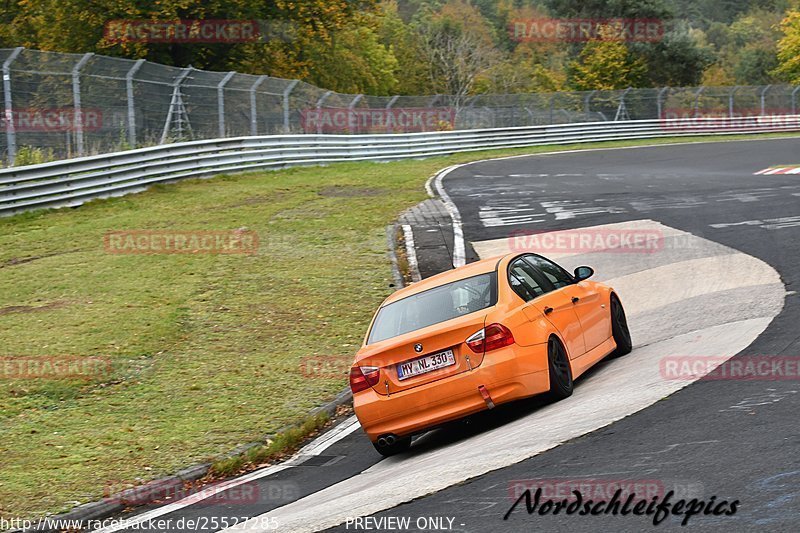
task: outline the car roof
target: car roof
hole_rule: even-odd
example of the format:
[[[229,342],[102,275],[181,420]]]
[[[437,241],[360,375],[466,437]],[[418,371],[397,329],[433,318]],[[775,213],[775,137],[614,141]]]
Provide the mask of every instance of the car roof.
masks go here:
[[[507,254],[481,260],[456,268],[443,272],[417,282],[411,284],[404,288],[398,290],[388,297],[381,306],[383,306],[415,294],[443,285],[471,277],[495,271],[500,261],[506,257],[517,254]]]

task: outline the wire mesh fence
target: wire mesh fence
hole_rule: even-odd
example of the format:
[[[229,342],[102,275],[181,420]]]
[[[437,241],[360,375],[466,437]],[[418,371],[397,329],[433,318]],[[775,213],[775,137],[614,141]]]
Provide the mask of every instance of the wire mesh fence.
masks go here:
[[[669,118],[736,117],[797,114],[799,87],[788,85],[635,89],[600,91],[481,95],[460,98],[448,95],[402,96],[375,96],[334,93],[301,81],[231,72],[213,72],[89,54],[64,54],[16,48],[0,50],[3,80],[0,95],[4,108],[0,138],[0,160],[3,165],[19,165],[180,141],[284,133],[335,133],[340,134],[393,133],[529,126],[565,123]]]

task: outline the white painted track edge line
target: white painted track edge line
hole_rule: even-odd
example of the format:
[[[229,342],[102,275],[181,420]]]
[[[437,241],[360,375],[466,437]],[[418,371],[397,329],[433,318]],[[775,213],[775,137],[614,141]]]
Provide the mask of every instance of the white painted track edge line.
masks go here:
[[[442,184],[442,179],[452,171],[456,169],[472,163],[466,163],[464,164],[450,166],[436,174],[434,181],[437,191],[451,217],[453,226],[454,245],[453,252],[453,266],[457,268],[466,264],[465,251],[465,243],[460,212],[445,190]]]
[[[286,469],[300,464],[310,458],[319,454],[337,442],[360,428],[357,418],[353,415],[299,450],[294,456],[285,462],[252,472],[243,476],[226,481],[202,490],[183,499],[135,516],[108,527],[96,530],[92,533],[111,533],[131,528],[148,521],[193,505],[226,490],[279,472]]]
[[[409,267],[413,282],[421,281],[421,275],[419,270],[419,266],[417,258],[412,226],[408,224],[402,224],[401,226],[403,231],[406,251]]]

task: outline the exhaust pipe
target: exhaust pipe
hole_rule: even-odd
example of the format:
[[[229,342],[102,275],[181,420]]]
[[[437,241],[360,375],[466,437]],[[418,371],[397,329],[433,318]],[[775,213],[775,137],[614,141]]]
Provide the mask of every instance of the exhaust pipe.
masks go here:
[[[395,444],[398,438],[393,434],[389,434],[384,436],[379,437],[377,441],[378,445],[382,447],[389,447]]]

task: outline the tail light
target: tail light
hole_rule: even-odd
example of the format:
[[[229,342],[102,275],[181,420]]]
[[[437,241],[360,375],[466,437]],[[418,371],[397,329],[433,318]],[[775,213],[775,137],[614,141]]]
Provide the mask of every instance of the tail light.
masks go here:
[[[515,342],[511,331],[506,327],[498,323],[493,323],[483,328],[465,340],[466,343],[473,352],[477,353],[481,353],[490,351],[510,345]]]
[[[379,367],[365,366],[361,367],[357,366],[352,366],[349,379],[352,392],[355,393],[368,389],[377,384],[379,380]]]

